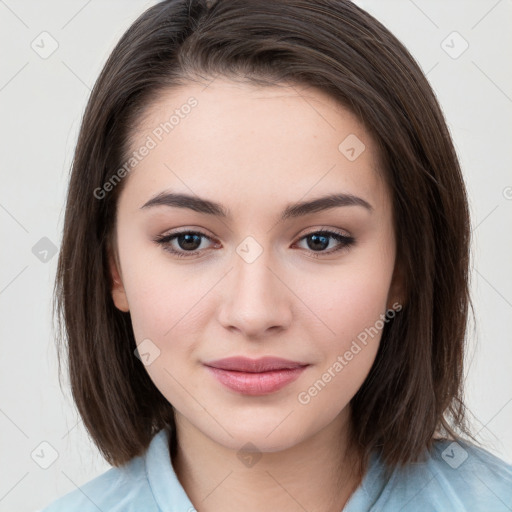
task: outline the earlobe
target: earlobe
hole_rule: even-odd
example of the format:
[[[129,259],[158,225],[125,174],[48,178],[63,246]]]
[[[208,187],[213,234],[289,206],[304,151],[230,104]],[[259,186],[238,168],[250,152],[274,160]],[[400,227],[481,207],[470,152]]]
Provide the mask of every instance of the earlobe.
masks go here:
[[[393,275],[391,284],[388,295],[388,303],[387,308],[390,309],[403,309],[406,298],[405,284],[405,280],[404,276],[403,267],[397,263],[395,267]]]
[[[112,298],[115,305],[118,310],[125,312],[129,312],[129,306],[126,294],[118,268],[118,264],[115,259],[109,251],[109,266],[111,278],[111,288]]]

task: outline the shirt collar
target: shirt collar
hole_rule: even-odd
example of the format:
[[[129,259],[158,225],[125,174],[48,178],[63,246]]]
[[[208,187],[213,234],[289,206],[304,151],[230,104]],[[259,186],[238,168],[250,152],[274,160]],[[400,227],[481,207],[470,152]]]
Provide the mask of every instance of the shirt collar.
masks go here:
[[[148,481],[156,502],[159,508],[163,512],[191,512],[195,510],[189,498],[178,479],[171,462],[169,451],[169,430],[164,428],[154,436],[149,446],[145,456],[145,464]]]

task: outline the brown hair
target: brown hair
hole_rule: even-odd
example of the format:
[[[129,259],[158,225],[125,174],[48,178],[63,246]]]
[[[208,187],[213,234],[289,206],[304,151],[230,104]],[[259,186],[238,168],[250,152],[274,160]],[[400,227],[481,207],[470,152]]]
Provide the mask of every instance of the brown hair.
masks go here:
[[[112,281],[108,263],[114,234],[116,205],[125,179],[100,199],[94,191],[110,180],[127,159],[134,127],[159,92],[195,80],[222,76],[267,85],[285,83],[310,85],[327,93],[353,112],[378,143],[382,172],[391,190],[398,263],[404,277],[403,310],[384,326],[378,354],[368,376],[352,400],[352,442],[365,464],[373,450],[379,450],[387,466],[401,465],[418,460],[426,447],[430,451],[436,434],[451,439],[474,438],[468,428],[462,394],[464,346],[470,302],[468,282],[470,227],[466,192],[459,164],[442,112],[427,79],[409,52],[381,23],[348,0],[220,0],[214,3],[203,0],[166,0],[144,12],[124,34],[107,61],[95,85],[84,114],[71,173],[55,292],[61,338],[66,338],[72,394],[88,432],[107,461],[117,467],[145,451],[155,433],[165,427],[170,428],[176,444],[173,408],[151,381],[141,361],[133,355],[136,347],[129,314],[115,308],[111,294]]]

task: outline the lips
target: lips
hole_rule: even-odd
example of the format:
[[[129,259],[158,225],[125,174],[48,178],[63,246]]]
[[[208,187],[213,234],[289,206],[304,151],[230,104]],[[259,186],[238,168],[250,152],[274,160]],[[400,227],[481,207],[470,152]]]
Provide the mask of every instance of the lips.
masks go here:
[[[243,357],[232,357],[205,363],[207,370],[224,386],[237,393],[254,396],[265,395],[275,392],[296,380],[309,364],[273,357],[265,357],[255,360]]]
[[[205,363],[208,366],[224,370],[237,371],[251,373],[258,373],[286,369],[293,369],[307,366],[307,363],[302,363],[285,359],[273,357],[265,357],[258,359],[252,359],[244,357],[231,357]]]

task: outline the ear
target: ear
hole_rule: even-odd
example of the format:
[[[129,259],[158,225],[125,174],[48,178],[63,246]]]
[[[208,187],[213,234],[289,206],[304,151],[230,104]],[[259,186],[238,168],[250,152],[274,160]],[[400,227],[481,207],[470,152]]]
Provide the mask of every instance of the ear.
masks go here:
[[[113,255],[111,250],[109,250],[109,266],[111,278],[111,290],[113,301],[117,309],[124,312],[129,312],[129,306],[126,294],[120,273],[119,268],[119,263]]]
[[[405,274],[403,269],[403,265],[397,259],[394,270],[390,287],[388,294],[388,300],[387,309],[395,309],[392,305],[396,303],[400,304],[400,310],[404,307],[406,300],[405,278]]]

